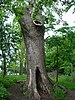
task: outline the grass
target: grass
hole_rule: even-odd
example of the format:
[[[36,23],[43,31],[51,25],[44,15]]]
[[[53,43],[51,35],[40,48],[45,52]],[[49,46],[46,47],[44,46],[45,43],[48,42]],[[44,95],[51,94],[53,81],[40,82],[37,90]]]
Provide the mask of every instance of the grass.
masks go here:
[[[68,90],[75,90],[75,74],[73,72],[71,76],[65,75],[63,75],[59,76],[58,83],[59,84],[63,86]],[[56,100],[68,100],[67,96],[64,91],[64,90],[58,87],[54,87],[54,90],[53,95],[55,99],[56,97]],[[50,78],[55,82],[56,82],[56,78]]]
[[[67,100],[67,98],[65,92],[60,88],[56,86],[55,85],[53,94],[54,100]]]
[[[58,83],[64,86],[66,89],[75,90],[75,81],[73,81],[71,76],[69,76],[63,75],[59,77],[59,79]]]
[[[7,100],[10,95],[11,94],[7,91],[6,87],[7,88],[16,83],[17,80],[26,80],[26,75],[8,75],[4,77],[2,76],[4,75],[0,74],[0,100]]]
[[[74,81],[72,76],[65,75],[61,75],[60,77],[59,75],[58,84],[59,84],[63,86],[67,89],[71,90],[75,90],[75,79]],[[56,82],[56,79],[54,78],[50,78],[55,82]]]
[[[0,84],[1,82],[4,86],[5,87],[7,88],[8,87],[14,84],[16,84],[14,83],[18,80],[26,80],[26,75],[8,75],[3,78],[3,75],[0,75]]]
[[[0,83],[0,100],[7,100],[7,99],[10,95],[10,94],[6,89],[2,83]]]
[[[9,96],[9,93],[6,90],[5,88],[8,88],[10,86],[16,83],[17,80],[26,80],[26,75],[8,75],[3,78],[3,75],[0,74],[0,82],[2,84],[0,87],[2,91],[1,91],[1,93],[0,93],[0,100],[4,100],[4,99],[1,99],[1,98],[4,98],[6,97]],[[75,77],[73,73],[72,76],[62,75],[61,76],[60,75],[58,80],[58,84],[59,84],[65,87],[66,89],[69,89],[69,90],[75,90],[75,78],[74,78]],[[54,93],[54,97],[56,98],[57,97],[57,100],[60,99],[60,100],[63,100],[62,98],[63,98],[64,95],[64,98],[65,98],[64,92],[61,89],[58,88],[55,88],[55,93]],[[56,81],[54,77],[53,80]],[[25,94],[28,95],[28,93]],[[66,99],[63,99],[66,100]],[[3,85],[3,86],[2,85]],[[6,95],[5,95],[6,94]],[[59,98],[58,98],[59,97]]]

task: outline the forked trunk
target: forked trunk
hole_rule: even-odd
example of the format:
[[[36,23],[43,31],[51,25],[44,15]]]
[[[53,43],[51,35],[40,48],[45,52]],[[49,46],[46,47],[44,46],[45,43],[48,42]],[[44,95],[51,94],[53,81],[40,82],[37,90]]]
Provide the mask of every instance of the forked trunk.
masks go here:
[[[45,29],[44,25],[40,22],[36,21],[34,23],[29,13],[26,12],[23,18],[19,21],[20,23],[23,35],[26,47],[26,51],[27,63],[27,91],[29,91],[29,92],[35,99],[40,100],[41,96],[44,92],[44,94],[49,94],[52,87],[52,82],[49,82],[45,69],[46,65],[45,67],[45,57],[44,42],[44,33]]]

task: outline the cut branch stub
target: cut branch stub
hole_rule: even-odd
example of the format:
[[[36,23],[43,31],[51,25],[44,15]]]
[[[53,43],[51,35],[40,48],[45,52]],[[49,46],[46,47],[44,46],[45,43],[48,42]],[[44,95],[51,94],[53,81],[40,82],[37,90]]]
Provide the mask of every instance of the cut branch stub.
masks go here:
[[[33,23],[37,26],[43,26],[43,23],[41,21],[37,20],[33,20]]]

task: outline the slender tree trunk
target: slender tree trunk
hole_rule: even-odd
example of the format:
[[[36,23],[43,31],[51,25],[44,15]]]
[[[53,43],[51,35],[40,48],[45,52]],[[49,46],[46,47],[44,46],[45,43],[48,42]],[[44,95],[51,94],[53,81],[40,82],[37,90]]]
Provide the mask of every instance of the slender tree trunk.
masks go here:
[[[4,77],[6,74],[6,56],[4,52],[3,56],[4,62]]]
[[[23,73],[23,65],[22,56],[22,52],[21,48],[19,53],[20,63],[20,70],[19,74],[22,75]]]
[[[47,77],[45,66],[46,68],[45,61],[45,57],[44,42],[44,33],[45,29],[44,25],[38,25],[41,23],[37,21],[34,22],[37,24],[34,24],[32,19],[29,13],[27,12],[29,11],[26,11],[25,16],[21,19],[19,20],[21,27],[24,39],[24,40],[26,47],[26,51],[27,67],[27,87],[26,87],[29,92],[35,99],[40,100],[42,92],[43,93],[47,93],[49,94],[53,84],[52,83],[51,79],[49,84],[48,75]]]
[[[58,46],[57,44],[57,49],[56,60],[56,72],[57,70],[56,78],[56,82],[58,82],[58,76],[59,74],[58,69],[59,71],[58,62]]]
[[[3,64],[3,68],[4,66],[3,70],[4,72],[3,71],[3,76],[7,75],[6,74],[6,58],[5,51],[3,47],[3,44],[2,44],[4,40],[3,39],[3,33],[1,33],[0,36],[1,40],[0,38],[0,48],[2,51]],[[2,32],[2,27],[3,23],[1,22],[0,24],[2,24],[1,26],[1,30]]]

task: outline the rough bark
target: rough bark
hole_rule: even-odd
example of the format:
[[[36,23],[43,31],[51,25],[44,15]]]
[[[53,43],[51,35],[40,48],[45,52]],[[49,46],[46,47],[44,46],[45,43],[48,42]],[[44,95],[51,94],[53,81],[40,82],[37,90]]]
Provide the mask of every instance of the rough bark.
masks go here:
[[[51,79],[49,83],[48,77],[46,73],[45,66],[46,68],[45,61],[45,57],[44,42],[44,33],[45,29],[44,25],[37,25],[42,23],[38,22],[40,23],[36,22],[38,24],[34,24],[34,23],[28,11],[26,9],[26,12],[22,19],[19,20],[19,24],[20,23],[23,35],[25,44],[26,46],[26,51],[27,67],[27,92],[28,90],[30,94],[31,92],[31,97],[32,95],[35,99],[40,100],[42,92],[43,93],[47,93],[49,94],[53,84],[52,83],[52,82]]]

